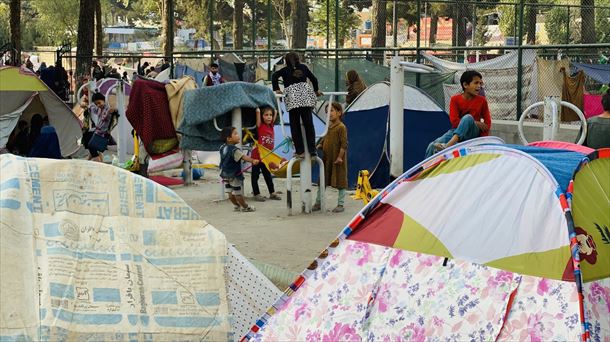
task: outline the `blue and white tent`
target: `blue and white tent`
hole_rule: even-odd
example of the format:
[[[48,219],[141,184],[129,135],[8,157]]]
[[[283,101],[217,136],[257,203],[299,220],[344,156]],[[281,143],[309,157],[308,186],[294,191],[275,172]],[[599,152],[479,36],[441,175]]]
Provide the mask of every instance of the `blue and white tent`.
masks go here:
[[[358,171],[367,169],[370,173],[371,185],[376,188],[383,188],[390,182],[389,165],[389,124],[390,84],[386,82],[379,82],[368,87],[346,110],[344,121],[348,131],[348,183],[351,189],[357,185]],[[450,129],[450,123],[448,115],[434,100],[420,89],[409,85],[404,85],[404,133],[403,142],[404,146],[403,169],[407,170],[425,158],[426,145]]]

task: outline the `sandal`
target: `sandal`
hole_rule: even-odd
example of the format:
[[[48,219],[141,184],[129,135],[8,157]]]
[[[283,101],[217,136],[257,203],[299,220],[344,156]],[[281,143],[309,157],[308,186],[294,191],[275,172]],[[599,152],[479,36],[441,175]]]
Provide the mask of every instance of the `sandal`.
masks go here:
[[[319,211],[321,210],[321,206],[320,204],[317,204],[313,205],[311,210],[314,211]]]
[[[341,205],[339,205],[332,210],[333,213],[337,213],[344,212],[345,210],[343,206]]]
[[[274,193],[270,195],[269,198],[269,199],[274,200],[281,200],[281,197],[277,195]]]
[[[236,212],[240,212],[241,211],[241,207],[239,206],[234,206],[234,211]]]
[[[440,151],[444,150],[447,147],[446,144],[442,143],[436,143],[435,142],[434,147],[437,152]]]
[[[259,194],[253,197],[253,200],[259,202],[264,202],[267,200],[264,197]]]
[[[257,210],[253,207],[249,206],[240,210],[243,212],[254,212]]]

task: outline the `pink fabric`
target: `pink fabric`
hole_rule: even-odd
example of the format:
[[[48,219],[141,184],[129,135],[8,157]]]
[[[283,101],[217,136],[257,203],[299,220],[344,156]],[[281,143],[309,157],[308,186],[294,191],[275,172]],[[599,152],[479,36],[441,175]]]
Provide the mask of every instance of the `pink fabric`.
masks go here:
[[[595,151],[594,149],[584,146],[566,142],[558,141],[540,141],[536,142],[528,143],[528,146],[544,147],[549,148],[567,150],[582,153],[586,155]]]
[[[602,96],[600,95],[584,94],[584,114],[587,119],[591,117],[599,115],[603,112],[603,108],[601,102]]]

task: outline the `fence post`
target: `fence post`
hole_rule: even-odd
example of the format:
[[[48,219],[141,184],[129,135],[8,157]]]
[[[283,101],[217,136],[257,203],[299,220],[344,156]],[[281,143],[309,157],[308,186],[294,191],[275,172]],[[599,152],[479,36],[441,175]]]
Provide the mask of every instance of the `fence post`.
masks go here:
[[[252,0],[250,5],[251,7],[252,17],[251,21],[252,25],[251,48],[253,50],[252,54],[252,58],[256,61],[256,53],[254,52],[256,48],[256,35],[257,37],[256,30],[256,0]]]
[[[396,48],[397,46],[397,32],[398,24],[397,11],[396,7],[397,5],[397,1],[395,0],[393,0],[393,22],[392,26],[393,36],[393,47]]]
[[[570,6],[568,6],[567,9],[567,19],[566,36],[566,40],[565,44],[569,44],[570,36]]]
[[[519,21],[517,42],[518,50],[517,80],[517,104],[516,109],[517,115],[516,119],[519,120],[521,116],[522,110],[522,74],[523,70],[522,66],[523,54],[522,42],[523,36],[523,28],[524,0],[519,0]]]
[[[339,0],[335,0],[335,56],[335,83],[334,90],[335,92],[339,91],[339,35]]]
[[[416,49],[416,62],[419,63],[421,62],[420,52],[421,42],[421,0],[417,0],[416,4],[417,8],[416,12],[418,13],[417,18],[417,24]],[[415,76],[416,78],[416,87],[420,87],[421,80],[419,72],[418,74],[417,72]]]
[[[267,19],[267,55],[268,63],[267,61],[268,67],[268,80],[271,80],[272,75],[271,64],[271,21],[272,5],[271,0],[267,0],[267,8],[268,12]]]
[[[214,62],[214,46],[213,41],[214,43],[214,36],[213,38],[214,33],[213,20],[213,7],[214,1],[209,1],[208,5],[209,19],[210,45],[210,50],[211,62],[210,64]]]
[[[327,63],[330,56],[329,54],[330,46],[330,25],[326,25],[326,49],[327,49],[326,53]],[[330,5],[331,7],[330,1],[332,0],[326,0],[326,22],[329,23],[330,21]]]

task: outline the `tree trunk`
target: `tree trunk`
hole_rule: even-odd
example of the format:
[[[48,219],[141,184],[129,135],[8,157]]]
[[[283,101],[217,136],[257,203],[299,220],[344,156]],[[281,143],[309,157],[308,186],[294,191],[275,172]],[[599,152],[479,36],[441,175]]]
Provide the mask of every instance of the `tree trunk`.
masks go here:
[[[589,43],[595,43],[597,42],[595,26],[595,10],[594,12],[595,0],[581,0],[581,38],[582,36],[581,42],[586,44]]]
[[[233,43],[234,49],[239,50],[243,49],[244,31],[244,0],[234,0],[233,25]]]
[[[429,46],[431,46],[436,43],[436,37],[438,29],[438,16],[436,12],[437,11],[432,11],[431,16],[430,28],[429,37]]]
[[[13,59],[13,64],[17,66],[21,65],[21,51],[22,47],[21,42],[21,31],[20,27],[21,23],[21,0],[11,0],[10,5],[10,26],[11,42],[15,50],[10,53]]]
[[[93,26],[95,7],[94,0],[80,0],[79,17],[77,38],[76,69],[75,75],[78,81],[78,86],[82,85],[82,81],[84,77],[89,77],[89,74],[91,66],[94,37],[94,24]]]
[[[173,27],[174,18],[173,1],[175,0],[163,0],[162,4],[162,48],[164,55],[171,57],[173,53],[174,32]]]
[[[307,32],[309,17],[309,9],[307,0],[291,0],[291,10],[292,32],[291,48],[306,48],[307,44]]]
[[[99,56],[103,55],[103,43],[104,39],[102,21],[102,15],[101,4],[100,0],[94,0],[95,4],[95,53]]]
[[[372,37],[371,41],[372,47],[386,47],[386,28],[387,12],[384,0],[373,0],[371,9],[372,27]],[[380,51],[381,52],[373,52],[373,59],[374,61],[383,63],[384,53]]]
[[[537,11],[537,6],[533,5],[528,5],[526,17],[526,27],[527,41],[526,39],[527,44],[536,45],[536,25],[537,17],[536,19]],[[528,1],[533,4],[537,3],[537,0]]]

